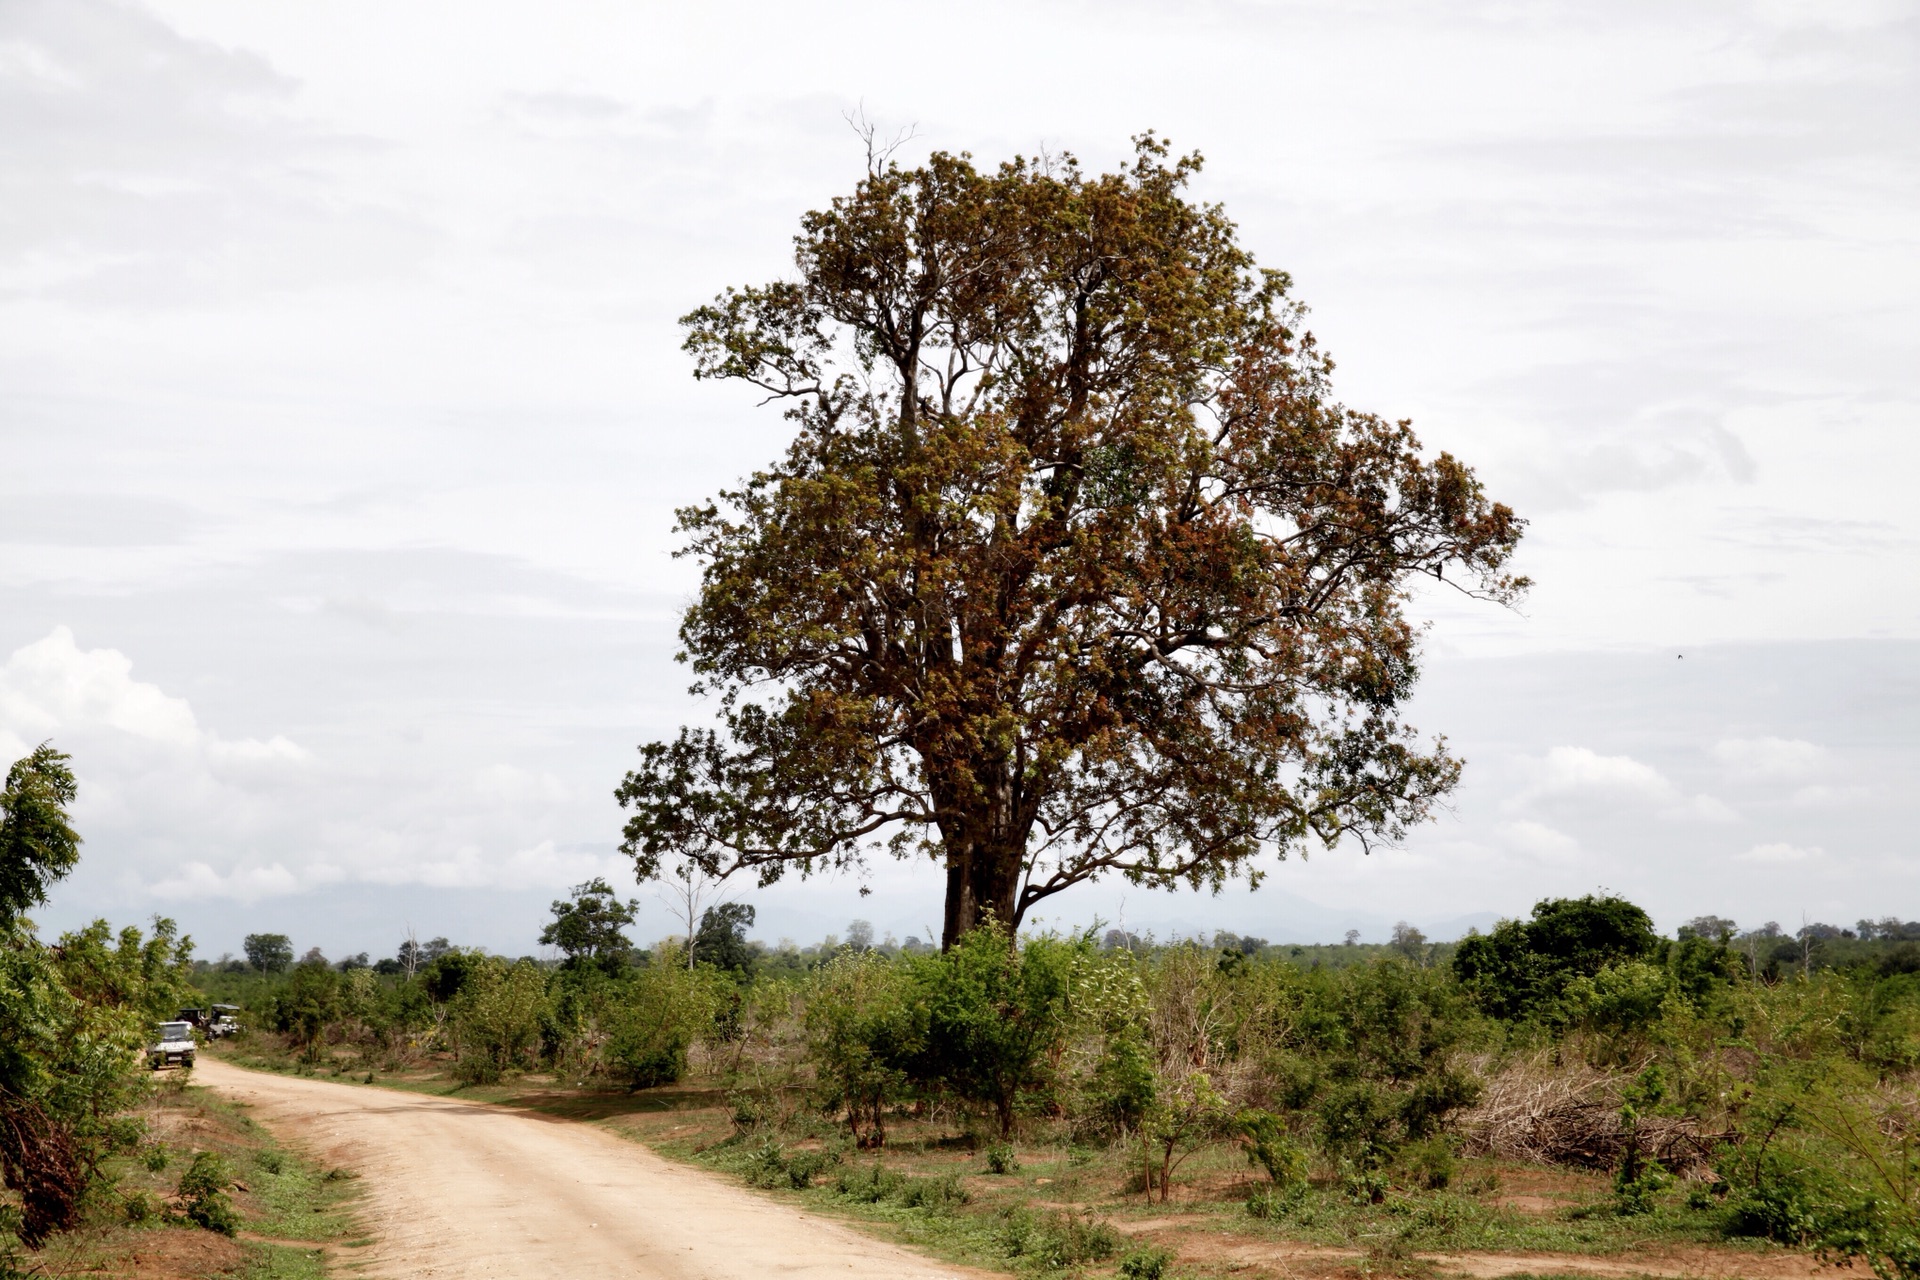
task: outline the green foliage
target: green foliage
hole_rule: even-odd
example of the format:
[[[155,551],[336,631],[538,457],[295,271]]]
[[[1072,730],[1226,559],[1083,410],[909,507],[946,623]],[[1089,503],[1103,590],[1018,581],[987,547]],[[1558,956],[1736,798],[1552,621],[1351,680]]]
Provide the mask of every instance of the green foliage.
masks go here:
[[[942,1086],[961,1098],[990,1107],[1003,1137],[1011,1135],[1019,1100],[1045,1096],[1053,1086],[1052,1057],[1068,1032],[1069,980],[1077,957],[1092,949],[1090,938],[1067,941],[1040,937],[1016,946],[1002,927],[977,928],[944,953],[910,960],[926,1009],[926,1044],[915,1065],[920,1078]]]
[[[1021,1168],[1015,1149],[1010,1143],[994,1143],[987,1148],[985,1155],[988,1171],[995,1175],[1005,1175],[1016,1172]]]
[[[293,944],[287,935],[274,933],[248,934],[243,941],[243,950],[250,965],[257,971],[264,973],[283,973],[292,965],[294,956]]]
[[[1152,1053],[1136,1028],[1108,1036],[1084,1092],[1083,1116],[1096,1127],[1112,1135],[1137,1129],[1151,1112],[1158,1098],[1157,1078]]]
[[[857,1145],[872,1148],[884,1145],[886,1111],[909,1092],[914,1068],[926,1049],[928,1013],[912,968],[871,952],[844,952],[817,971],[808,987],[804,1019],[809,1052],[818,1075],[822,1104],[829,1110],[843,1112]]]
[[[971,1197],[958,1175],[931,1177],[916,1177],[898,1174],[877,1161],[842,1171],[835,1179],[835,1192],[846,1199],[865,1204],[889,1204],[936,1213],[944,1213],[970,1202]]]
[[[533,1052],[539,1044],[542,1018],[547,1008],[547,975],[537,966],[525,960],[512,964],[488,956],[472,966],[451,1006],[451,1020],[457,1052],[456,1075],[471,1084],[498,1080],[504,1072],[531,1066]]]
[[[649,966],[633,972],[615,996],[606,1014],[604,1055],[607,1073],[632,1090],[678,1081],[686,1073],[689,1047],[710,1027],[719,998],[712,970],[688,970],[671,950],[656,955]]]
[[[138,1065],[154,1019],[171,1015],[180,1005],[192,942],[179,936],[172,920],[158,919],[150,938],[131,928],[114,933],[103,921],[63,936],[53,948],[46,947],[18,917],[0,929],[0,1175],[20,1200],[19,1236],[33,1245],[76,1224],[83,1197],[102,1180],[102,1161],[111,1153],[136,1147],[140,1131],[122,1116],[148,1085]]]
[[[632,946],[622,930],[637,918],[638,901],[621,902],[606,880],[597,877],[572,889],[570,899],[554,901],[550,906],[554,918],[543,930],[538,941],[543,945],[556,947],[564,953],[569,968],[592,963],[603,967],[623,965]]]
[[[1281,1118],[1267,1111],[1250,1108],[1239,1113],[1234,1122],[1236,1134],[1246,1151],[1249,1164],[1263,1169],[1276,1187],[1288,1190],[1306,1185],[1310,1164],[1308,1156],[1288,1133]]]
[[[1453,1141],[1447,1137],[1437,1135],[1410,1144],[1400,1152],[1400,1163],[1414,1184],[1428,1190],[1443,1190],[1451,1184],[1455,1176],[1457,1167]]]
[[[271,1015],[271,1025],[288,1035],[295,1045],[303,1048],[317,1046],[326,1029],[343,1014],[340,975],[324,963],[309,962],[294,966],[289,979],[277,995]]]
[[[1054,1271],[1107,1260],[1117,1251],[1122,1238],[1110,1225],[1092,1218],[1071,1213],[1036,1214],[1022,1207],[1003,1212],[996,1234],[999,1250],[1023,1270]]]
[[[1763,1070],[1741,1110],[1737,1141],[1724,1148],[1716,1169],[1727,1185],[1727,1230],[1812,1247],[1831,1257],[1861,1259],[1887,1280],[1913,1280],[1920,1275],[1920,1121],[1912,1095],[1885,1088],[1865,1073],[1832,1059],[1801,1062],[1783,1058]]]
[[[746,939],[746,931],[754,922],[756,911],[751,904],[727,902],[705,909],[695,933],[694,952],[700,962],[737,975],[747,975],[754,966],[756,952]]]
[[[1130,1251],[1122,1260],[1118,1269],[1118,1275],[1126,1280],[1168,1280],[1174,1256],[1169,1250],[1147,1246]]]
[[[749,1182],[760,1187],[785,1187],[795,1190],[805,1190],[813,1184],[814,1179],[840,1163],[842,1158],[838,1151],[830,1148],[785,1150],[777,1139],[771,1137],[751,1152],[743,1170]]]
[[[226,1193],[233,1185],[232,1172],[224,1159],[212,1152],[203,1151],[197,1153],[179,1181],[177,1192],[182,1204],[183,1216],[206,1229],[230,1236],[236,1235],[240,1223],[239,1216]]]
[[[1535,904],[1530,921],[1501,921],[1490,935],[1471,934],[1457,945],[1451,965],[1465,988],[1488,1014],[1508,1020],[1560,1017],[1560,999],[1571,980],[1595,975],[1608,965],[1654,957],[1661,944],[1645,911],[1621,898],[1590,895],[1577,899],[1549,899]]]
[[[0,925],[9,923],[22,912],[46,902],[48,885],[66,876],[78,862],[81,839],[70,823],[68,810],[76,798],[77,786],[67,755],[44,743],[11,765],[0,788]]]

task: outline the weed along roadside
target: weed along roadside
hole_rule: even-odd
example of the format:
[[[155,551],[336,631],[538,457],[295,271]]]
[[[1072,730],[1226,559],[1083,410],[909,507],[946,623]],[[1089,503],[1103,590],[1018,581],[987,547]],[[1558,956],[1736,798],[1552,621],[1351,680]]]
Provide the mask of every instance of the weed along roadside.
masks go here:
[[[1896,1177],[1901,1117],[1910,1114],[1915,993],[1897,942],[1856,953],[1867,962],[1766,980],[1725,938],[1660,939],[1630,903],[1592,897],[1543,903],[1532,917],[1456,947],[1330,948],[1315,957],[1245,939],[1151,947],[1125,938],[971,936],[946,953],[838,946],[801,965],[751,951],[740,970],[688,968],[678,955],[542,969],[537,1001],[516,1001],[525,1030],[486,1031],[501,1004],[468,1003],[462,983],[506,962],[469,954],[405,977],[308,977],[297,998],[333,983],[326,1019],[308,1025],[256,998],[253,1030],[217,1055],[292,1075],[489,1102],[602,1128],[801,1208],[958,1265],[1001,1272],[1092,1276],[1257,1274],[1817,1276],[1850,1256],[1895,1276],[1914,1201]]]

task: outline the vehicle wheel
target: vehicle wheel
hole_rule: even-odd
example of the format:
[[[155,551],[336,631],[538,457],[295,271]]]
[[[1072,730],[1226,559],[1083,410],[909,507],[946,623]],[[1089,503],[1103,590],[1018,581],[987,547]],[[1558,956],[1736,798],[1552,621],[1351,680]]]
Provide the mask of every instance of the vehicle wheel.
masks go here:
[[[193,1068],[195,1061],[194,1057],[190,1055],[182,1059],[182,1066],[188,1069]]]

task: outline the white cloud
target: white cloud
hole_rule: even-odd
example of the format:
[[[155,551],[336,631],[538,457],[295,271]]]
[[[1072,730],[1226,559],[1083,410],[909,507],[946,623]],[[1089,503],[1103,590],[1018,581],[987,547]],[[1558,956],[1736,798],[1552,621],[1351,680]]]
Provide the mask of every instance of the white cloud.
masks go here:
[[[38,738],[79,725],[103,725],[147,740],[187,746],[198,742],[201,733],[187,701],[167,695],[157,687],[131,678],[132,662],[116,650],[79,650],[71,628],[57,625],[46,638],[16,650],[0,673],[0,725],[21,737]]]
[[[1824,857],[1824,850],[1817,846],[1800,846],[1782,842],[1757,845],[1735,856],[1737,861],[1777,865],[1799,863]]]
[[[216,898],[230,899],[246,903],[298,893],[304,888],[300,877],[278,862],[265,867],[255,866],[238,867],[223,874],[205,862],[196,860],[187,863],[174,875],[148,886],[149,891],[157,897],[170,900]]]
[[[1557,746],[1549,750],[1534,768],[1535,782],[1529,793],[1540,796],[1595,794],[1638,796],[1651,799],[1667,799],[1676,793],[1673,785],[1653,767],[1626,756],[1604,756],[1584,747]]]
[[[1544,859],[1557,860],[1571,859],[1581,851],[1576,839],[1546,824],[1528,820],[1505,823],[1499,829],[1502,840],[1514,851],[1521,854]]]
[[[1808,741],[1767,736],[1754,738],[1728,738],[1716,743],[1712,750],[1713,756],[1729,773],[1759,781],[1796,780],[1821,771],[1828,765],[1830,754],[1826,748]]]
[[[535,772],[504,764],[495,764],[476,772],[473,789],[481,796],[508,804],[521,804],[533,802],[564,803],[572,798],[573,793],[563,780],[549,772]]]
[[[1874,793],[1872,788],[1863,786],[1835,786],[1823,784],[1815,784],[1797,788],[1790,796],[1790,803],[1797,808],[1832,808],[1858,804],[1872,797]]]
[[[1689,796],[1658,770],[1629,756],[1604,756],[1586,747],[1555,746],[1543,756],[1526,762],[1531,783],[1506,803],[1511,811],[1544,801],[1579,801],[1634,804],[1665,816],[1712,822],[1732,822],[1739,816],[1721,800],[1705,794]]]
[[[198,754],[210,762],[224,764],[300,763],[310,758],[308,751],[280,734],[265,741],[251,738],[228,740],[202,730],[188,702],[132,677],[132,659],[115,649],[81,650],[70,627],[59,625],[41,640],[15,650],[0,672],[0,744],[11,750],[61,734],[106,729],[143,741]]]
[[[628,869],[625,859],[600,854],[560,851],[552,840],[544,840],[534,846],[514,852],[503,859],[486,855],[476,846],[464,846],[449,856],[363,870],[361,879],[387,884],[417,884],[440,888],[485,888],[494,889],[559,888],[599,876],[617,876]]]

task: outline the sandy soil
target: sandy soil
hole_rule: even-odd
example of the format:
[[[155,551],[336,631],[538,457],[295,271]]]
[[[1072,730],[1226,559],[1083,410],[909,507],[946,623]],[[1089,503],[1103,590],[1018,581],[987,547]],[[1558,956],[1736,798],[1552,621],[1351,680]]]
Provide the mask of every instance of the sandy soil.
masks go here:
[[[968,1274],[753,1194],[702,1172],[675,1164],[592,1126],[469,1102],[250,1071],[202,1055],[194,1079],[248,1105],[263,1126],[361,1177],[365,1198],[360,1212],[376,1243],[342,1255],[356,1273],[374,1277],[512,1280],[747,1280],[751,1277],[835,1277],[841,1280],[954,1280]]]

